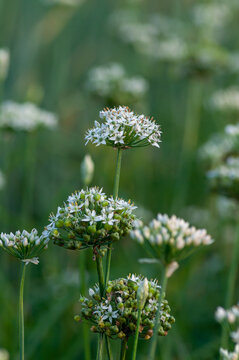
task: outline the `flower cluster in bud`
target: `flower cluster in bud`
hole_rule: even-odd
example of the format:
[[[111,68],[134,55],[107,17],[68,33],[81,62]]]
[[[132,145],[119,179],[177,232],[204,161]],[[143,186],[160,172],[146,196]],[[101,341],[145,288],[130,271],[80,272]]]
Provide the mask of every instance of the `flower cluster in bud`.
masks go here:
[[[7,76],[8,72],[9,64],[10,55],[8,50],[6,49],[1,48],[0,51],[0,82],[4,81]]]
[[[83,182],[85,185],[89,185],[91,182],[93,178],[95,165],[90,155],[88,153],[84,158],[81,164],[81,169],[80,167],[81,173],[81,178]]]
[[[4,188],[5,184],[6,180],[5,182],[5,177],[1,170],[0,171],[0,190],[2,190]]]
[[[213,241],[210,235],[208,235],[205,229],[198,230],[194,227],[191,227],[188,222],[186,222],[182,219],[177,218],[175,215],[171,217],[167,215],[158,214],[156,219],[153,219],[148,226],[145,226],[142,221],[136,220],[134,226],[134,230],[131,231],[131,237],[140,243],[143,244],[153,257],[157,258],[167,265],[186,257],[195,249],[204,245],[210,245]],[[175,270],[176,268],[176,264],[174,264]]]
[[[221,307],[218,307],[215,314],[215,317],[218,322],[223,323],[227,322],[231,329],[235,329],[230,334],[232,341],[236,344],[234,349],[233,352],[229,352],[228,350],[220,348],[220,354],[223,360],[238,360],[239,358],[239,302],[238,304],[233,306],[229,309],[227,310]]]
[[[107,98],[109,103],[119,104],[124,103],[130,104],[131,103],[140,100],[145,94],[148,89],[148,83],[143,77],[139,76],[132,77],[128,77],[124,68],[121,64],[116,63],[112,63],[105,66],[97,67],[92,69],[89,74],[88,85],[89,90],[94,94],[100,97]]]
[[[15,234],[11,232],[10,234],[2,233],[0,235],[0,247],[8,253],[14,256],[27,263],[30,262],[37,264],[38,262],[37,256],[45,249],[46,249],[48,244],[48,240],[43,238],[39,236],[37,230],[33,229],[30,233],[25,230],[21,231],[18,230]]]
[[[212,108],[218,111],[232,112],[237,113],[239,112],[239,88],[237,87],[231,87],[223,90],[219,90],[213,94],[210,100],[210,104]]]
[[[63,207],[58,207],[57,213],[50,216],[50,223],[45,229],[43,236],[54,241],[55,244],[72,250],[88,248],[89,247],[97,248],[117,241],[121,238],[128,234],[132,227],[135,217],[132,212],[136,207],[129,202],[119,199],[109,198],[103,193],[101,189],[95,187],[76,192],[69,196]]]
[[[105,295],[102,299],[99,292],[99,288],[97,285],[89,291],[90,298],[81,297],[80,301],[82,305],[81,315],[74,318],[79,321],[82,318],[87,320],[93,325],[91,329],[94,332],[103,333],[112,338],[124,339],[135,334],[138,312],[138,300],[137,293],[139,288],[144,280],[142,276],[129,275],[127,278],[122,278],[108,282]],[[155,318],[158,306],[158,301],[160,293],[160,287],[155,280],[147,281],[147,291],[144,291],[145,298],[141,313],[140,333],[139,334],[140,338],[149,339],[152,337],[153,333]],[[160,323],[161,324],[158,335],[165,336],[170,329],[175,320],[170,314],[170,308],[166,299],[164,299],[161,304]]]
[[[239,158],[229,157],[226,162],[219,166],[207,172],[207,176],[209,180],[210,185],[213,191],[218,192],[218,193],[231,198],[239,199]]]
[[[0,127],[8,130],[19,131],[25,131],[30,132],[42,127],[52,129],[56,127],[58,122],[57,118],[54,114],[38,108],[35,104],[31,103],[25,103],[21,104],[10,101],[5,101],[1,107],[0,118]]]
[[[141,147],[151,145],[158,147],[161,141],[161,133],[159,125],[155,123],[155,121],[143,115],[137,115],[127,107],[119,106],[118,108],[106,109],[100,112],[100,118],[105,121],[101,123],[95,121],[95,127],[88,130],[85,137],[86,141],[86,145],[90,141],[98,146],[102,144],[123,149],[135,147]]]
[[[9,355],[8,351],[4,349],[0,349],[0,360],[9,360]]]

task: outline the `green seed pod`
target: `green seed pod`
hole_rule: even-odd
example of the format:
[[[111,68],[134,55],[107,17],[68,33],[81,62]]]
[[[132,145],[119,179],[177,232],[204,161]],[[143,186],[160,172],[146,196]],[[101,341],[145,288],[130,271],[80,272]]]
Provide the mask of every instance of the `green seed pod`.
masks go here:
[[[74,318],[74,320],[78,322],[81,321],[81,317],[79,315],[75,315]]]

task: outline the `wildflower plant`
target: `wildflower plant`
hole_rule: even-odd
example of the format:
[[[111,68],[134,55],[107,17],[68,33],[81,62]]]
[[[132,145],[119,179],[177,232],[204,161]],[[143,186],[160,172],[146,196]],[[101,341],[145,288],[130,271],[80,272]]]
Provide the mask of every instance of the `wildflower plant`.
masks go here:
[[[24,289],[26,266],[30,263],[37,265],[39,261],[38,257],[44,249],[46,249],[48,245],[48,239],[39,236],[37,231],[38,230],[34,229],[30,232],[25,230],[21,231],[17,231],[15,234],[11,233],[10,234],[2,233],[0,235],[0,247],[9,254],[17,258],[23,263],[22,267],[22,271],[20,283],[19,304],[19,333],[20,355],[20,360],[24,360],[24,305],[23,301]]]
[[[109,281],[105,291],[105,295],[101,297],[98,284],[89,291],[90,298],[81,297],[81,315],[75,317],[76,320],[85,319],[92,324],[91,331],[106,335],[112,339],[120,339],[122,342],[121,352],[126,352],[127,343],[129,338],[134,337],[137,327],[138,311],[139,301],[138,296],[138,291],[145,279],[143,276],[130,275],[126,278],[120,278],[116,280]],[[140,297],[141,306],[140,325],[140,329],[139,337],[146,340],[152,337],[154,330],[154,323],[158,305],[158,300],[161,290],[156,280],[148,281],[148,289],[147,294],[143,294],[144,298],[142,303],[142,297]],[[161,305],[160,313],[161,325],[156,335],[166,336],[175,320],[170,313],[170,308],[166,299],[164,299]]]

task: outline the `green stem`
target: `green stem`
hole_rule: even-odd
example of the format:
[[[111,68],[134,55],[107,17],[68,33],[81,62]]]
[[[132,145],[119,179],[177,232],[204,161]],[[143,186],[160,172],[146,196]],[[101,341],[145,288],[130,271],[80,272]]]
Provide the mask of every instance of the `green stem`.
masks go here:
[[[117,151],[117,155],[116,168],[114,183],[113,197],[116,198],[118,197],[119,187],[120,175],[121,167],[121,163],[123,150],[119,148]],[[105,281],[106,287],[109,280],[110,272],[111,260],[112,244],[110,244],[108,250],[107,250],[106,269]]]
[[[109,341],[109,337],[105,335],[106,350],[107,354],[108,360],[111,360],[112,358],[110,343]]]
[[[80,255],[80,278],[81,288],[80,290],[82,295],[85,295],[87,285],[86,282],[86,252],[84,251],[82,251]],[[85,323],[83,323],[83,337],[84,355],[84,359],[87,360],[91,360],[90,341],[88,325]]]
[[[103,297],[105,288],[104,275],[103,269],[102,258],[99,254],[96,254],[96,259],[97,269],[99,281],[100,294],[102,298]]]
[[[237,273],[239,265],[239,223],[238,221],[236,232],[236,236],[234,242],[232,253],[232,258],[230,267],[229,271],[226,296],[225,304],[225,308],[228,309],[233,305],[234,299],[234,294],[235,290]],[[222,329],[221,346],[222,347],[226,349],[228,345],[228,341],[229,327],[227,323],[228,322],[224,322]]]
[[[151,345],[149,358],[150,360],[154,360],[156,351],[158,335],[158,332],[161,324],[160,320],[161,306],[165,291],[166,291],[167,282],[166,271],[166,267],[163,266],[162,271],[162,280],[160,294],[158,303],[158,307],[155,320],[154,327],[153,336]]]
[[[99,334],[98,346],[97,355],[97,360],[103,360],[103,334],[101,334],[103,333]]]
[[[26,265],[24,262],[22,269],[22,273],[20,283],[19,303],[19,337],[20,355],[20,360],[24,360],[24,304],[23,297],[24,293],[24,289],[25,273]]]
[[[139,332],[140,325],[141,319],[141,314],[142,310],[140,309],[138,309],[138,313],[136,329],[134,340],[133,350],[132,355],[132,360],[135,360],[136,358],[138,342]]]
[[[121,347],[120,360],[125,360],[126,356],[127,347],[127,343],[128,339],[125,337],[121,342]]]

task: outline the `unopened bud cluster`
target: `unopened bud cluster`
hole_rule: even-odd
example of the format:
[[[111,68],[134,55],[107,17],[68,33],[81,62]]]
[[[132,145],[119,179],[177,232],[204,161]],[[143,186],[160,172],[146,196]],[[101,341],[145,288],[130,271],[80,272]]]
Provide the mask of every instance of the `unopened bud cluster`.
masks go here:
[[[145,282],[142,276],[129,275],[127,278],[122,278],[115,280],[109,282],[105,292],[105,296],[101,298],[98,285],[89,291],[90,298],[81,297],[80,301],[82,305],[81,316],[76,316],[75,320],[85,319],[92,323],[91,331],[99,333],[103,333],[112,338],[117,338],[122,339],[134,336],[136,328],[139,304],[138,290],[144,283],[144,305],[142,302],[142,297],[140,296],[141,309],[140,338],[147,340],[151,338],[153,334],[154,324],[160,292],[160,287],[155,280]],[[165,336],[170,329],[175,320],[170,314],[170,308],[166,299],[164,299],[161,304],[160,323],[160,327],[158,335]]]
[[[123,149],[135,147],[141,147],[150,145],[158,147],[161,141],[161,133],[159,125],[154,120],[142,115],[137,115],[127,107],[121,106],[117,108],[108,109],[107,108],[100,112],[100,118],[105,121],[101,123],[95,121],[95,127],[88,130],[85,137],[86,141],[86,145],[90,141],[97,146],[102,144]]]
[[[135,217],[132,212],[136,208],[132,204],[121,199],[108,198],[99,188],[96,187],[76,192],[69,196],[63,207],[58,207],[57,213],[50,216],[50,223],[45,229],[43,236],[53,240],[55,244],[73,250],[78,249],[82,249],[90,247],[97,248],[117,241],[129,233],[132,227]]]
[[[239,326],[239,302],[238,304],[233,306],[229,309],[225,309],[222,307],[218,307],[215,314],[215,317],[218,322],[221,323],[224,321],[226,321],[230,324],[236,324],[236,322]]]
[[[210,245],[213,241],[210,235],[208,235],[205,229],[198,230],[194,227],[191,227],[188,222],[187,222],[182,219],[178,218],[174,215],[170,217],[167,215],[158,214],[156,219],[153,219],[148,226],[145,226],[142,221],[136,220],[134,224],[134,230],[131,231],[131,237],[140,243],[143,244],[153,257],[160,259],[163,263],[167,265],[186,257],[195,249],[204,245]]]
[[[47,248],[48,240],[43,238],[39,236],[37,230],[33,229],[30,233],[25,230],[21,231],[17,231],[15,234],[11,232],[11,234],[1,233],[0,238],[0,247],[11,255],[15,256],[21,260],[26,260],[27,263],[32,261],[28,261],[39,255],[41,251]],[[34,263],[38,263],[34,260],[33,261]]]

